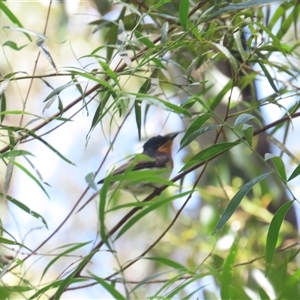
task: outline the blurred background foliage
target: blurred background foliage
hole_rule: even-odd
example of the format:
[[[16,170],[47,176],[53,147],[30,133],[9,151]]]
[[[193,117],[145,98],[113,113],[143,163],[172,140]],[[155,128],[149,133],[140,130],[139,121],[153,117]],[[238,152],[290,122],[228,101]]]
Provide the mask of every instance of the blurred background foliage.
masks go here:
[[[299,114],[299,20],[300,4],[296,1],[210,1],[206,0],[108,1],[80,1],[0,2],[1,40],[2,49],[0,62],[1,152],[0,294],[3,299],[147,298],[254,299],[300,299],[298,246],[299,176],[298,118]],[[124,157],[141,151],[141,146],[149,137],[181,131],[175,142],[173,151],[175,163],[171,181],[157,192],[136,201],[135,196],[119,190],[107,191],[107,183],[100,189],[95,183],[109,172],[112,165],[119,165]],[[94,200],[79,212],[79,208],[88,200]],[[147,179],[154,178],[149,171]]]

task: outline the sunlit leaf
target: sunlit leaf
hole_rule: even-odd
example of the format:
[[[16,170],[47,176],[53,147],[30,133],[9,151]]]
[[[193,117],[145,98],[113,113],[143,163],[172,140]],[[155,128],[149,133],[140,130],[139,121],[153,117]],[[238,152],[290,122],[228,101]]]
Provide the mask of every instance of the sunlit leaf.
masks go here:
[[[161,41],[162,45],[165,45],[167,41],[168,36],[169,24],[168,22],[165,22],[162,27],[161,32]]]
[[[259,285],[258,290],[260,297],[261,300],[271,300],[271,299],[262,287],[261,288]]]
[[[234,147],[240,143],[238,142],[224,142],[226,143],[221,143],[213,145],[203,150],[197,154],[185,164],[181,171],[185,170],[194,165],[203,161],[207,160],[224,152]]]
[[[139,220],[149,213],[170,202],[178,198],[183,197],[189,193],[190,193],[190,191],[185,193],[180,194],[167,198],[164,199],[160,201],[151,203],[151,205],[150,205],[137,214],[127,221],[118,233],[115,239],[116,240],[118,239],[134,225],[137,224]]]
[[[19,31],[25,33],[28,38],[29,38],[29,35],[32,35],[40,38],[45,40],[48,38],[45,35],[38,32],[34,31],[19,27],[6,26],[2,26],[2,28],[11,30],[15,31]],[[31,39],[30,37],[30,41],[32,41]]]
[[[8,195],[6,195],[6,199],[8,200],[24,211],[32,216],[37,219],[41,221],[45,226],[48,230],[48,226],[46,221],[41,215],[36,212],[32,210],[24,204],[16,199]],[[3,195],[1,192],[0,194]]]
[[[109,283],[105,280],[104,279],[97,276],[93,274],[91,274],[89,275],[97,281],[105,290],[111,294],[114,299],[117,299],[124,300],[128,298],[123,297],[121,293],[117,291],[113,284]]]
[[[221,289],[220,293],[222,299],[232,299],[232,297],[230,294],[230,286],[232,285],[233,271],[233,265],[235,261],[237,255],[238,245],[238,239],[235,239],[230,249],[230,251],[225,261],[222,274],[221,285]]]
[[[11,11],[5,4],[4,1],[0,1],[0,9],[10,20],[12,22],[18,26],[18,27],[23,28],[23,26],[16,16]],[[28,41],[32,41],[31,37],[25,32],[26,37],[30,40]],[[5,28],[5,26],[1,26],[4,28]],[[7,27],[9,27],[8,25]]]
[[[255,116],[247,114],[242,114],[240,115],[239,115],[235,121],[234,126],[235,127],[241,124],[244,124],[251,120],[255,118]]]
[[[271,174],[270,173],[270,172],[261,175],[253,179],[241,187],[234,197],[232,198],[221,217],[216,226],[212,234],[213,235],[218,231],[223,228],[223,227],[237,209],[240,203],[247,194],[252,188],[253,186],[264,179]]]
[[[134,33],[135,33],[135,35],[139,41],[149,48],[154,48],[155,46],[155,44],[145,36],[141,34],[141,33],[136,30]]]
[[[25,47],[28,45],[26,45],[18,46],[15,42],[11,41],[7,41],[2,45],[5,46],[10,47],[12,49],[17,51],[21,50]]]
[[[270,225],[267,236],[266,249],[266,268],[265,272],[266,276],[268,276],[271,266],[276,247],[278,237],[281,226],[285,216],[293,204],[294,201],[289,201],[280,207],[274,215],[274,216],[270,224]]]
[[[239,66],[236,60],[236,59],[229,50],[229,49],[222,45],[218,43],[210,42],[209,43],[227,58],[235,74],[237,74],[239,69]]]

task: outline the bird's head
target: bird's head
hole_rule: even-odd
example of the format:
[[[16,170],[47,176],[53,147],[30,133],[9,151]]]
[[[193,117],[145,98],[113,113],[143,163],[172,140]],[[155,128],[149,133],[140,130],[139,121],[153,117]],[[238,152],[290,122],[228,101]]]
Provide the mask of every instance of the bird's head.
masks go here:
[[[157,136],[150,139],[145,143],[143,147],[144,151],[156,151],[170,154],[174,138],[178,135],[178,131],[177,133],[174,133],[163,136]]]

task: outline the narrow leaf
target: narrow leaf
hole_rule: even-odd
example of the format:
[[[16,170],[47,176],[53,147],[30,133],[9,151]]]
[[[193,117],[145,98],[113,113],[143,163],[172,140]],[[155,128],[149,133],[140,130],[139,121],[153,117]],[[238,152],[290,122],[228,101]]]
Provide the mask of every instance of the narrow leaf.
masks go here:
[[[183,28],[186,29],[187,27],[188,18],[189,8],[189,0],[181,0],[179,11],[179,16],[180,22]]]
[[[206,126],[199,129],[195,131],[191,134],[183,141],[181,141],[181,145],[179,150],[183,149],[185,147],[191,143],[193,141],[199,136],[209,131],[214,130],[220,127],[222,125],[216,124],[211,124],[213,125]],[[185,136],[187,135],[186,133]]]
[[[54,259],[51,260],[47,265],[43,271],[41,278],[42,279],[50,267],[57,261],[62,258],[64,258],[64,256],[75,251],[76,250],[85,246],[88,244],[92,243],[90,242],[82,242],[84,243],[80,243],[73,245],[71,245],[71,247],[61,253],[57,254]]]
[[[39,214],[32,210],[24,204],[23,203],[8,195],[6,195],[6,199],[8,200],[17,206],[25,212],[29,214],[35,218],[41,221],[45,226],[48,230],[48,226],[45,219]],[[3,195],[1,192],[0,195]]]
[[[267,177],[272,172],[268,172],[268,173],[263,174],[253,179],[241,187],[240,189],[232,199],[229,203],[217,224],[212,234],[213,235],[218,231],[223,228],[223,227],[235,211],[239,205],[242,200],[255,184],[261,181]]]
[[[179,263],[175,261],[168,258],[162,257],[145,257],[146,260],[150,260],[155,261],[159,263],[163,264],[177,270],[184,271],[190,274],[189,269],[186,268],[186,267]]]
[[[244,113],[246,114],[242,114],[237,117],[235,121],[234,126],[235,127],[241,124],[244,124],[251,120],[255,118],[255,116],[248,114]]]
[[[241,56],[243,61],[246,62],[248,58],[248,54],[245,50],[242,41],[241,36],[242,32],[240,30],[236,30],[233,34],[233,35],[235,42],[237,48]]]
[[[49,198],[50,198],[47,192],[43,186],[37,178],[30,173],[27,169],[17,162],[12,159],[8,158],[8,159],[12,164],[16,166],[20,169],[40,187],[47,196]]]
[[[33,251],[29,249],[29,248],[22,244],[17,242],[17,241],[14,240],[14,241],[7,239],[3,237],[0,237],[0,244],[14,245],[18,245],[19,247],[24,248],[30,251],[31,252]]]
[[[248,143],[252,148],[252,144],[254,129],[253,125],[244,124],[243,126],[243,130],[246,142],[248,142]]]
[[[258,290],[260,297],[261,300],[271,300],[271,299],[265,291],[266,290],[262,289],[259,285]]]
[[[48,101],[54,97],[58,96],[62,91],[72,86],[77,85],[78,85],[78,82],[70,82],[68,83],[63,85],[55,89],[47,96],[43,102],[47,102]]]
[[[169,23],[167,22],[165,22],[162,27],[161,32],[161,41],[162,45],[166,45],[168,34],[169,27]]]
[[[18,19],[4,3],[4,1],[0,1],[0,10],[9,18],[11,22],[22,28],[23,26],[19,20]],[[29,41],[32,41],[31,37],[26,33],[25,34]]]
[[[136,100],[135,102],[134,100],[134,105],[135,117],[138,133],[138,137],[140,141],[141,139],[141,125],[142,121],[141,106],[141,100]]]
[[[264,64],[259,61],[258,62],[258,63],[263,71],[269,82],[274,91],[279,94],[278,88],[277,87],[272,77]]]
[[[182,193],[184,194],[179,194],[162,200],[162,201],[152,203],[152,205],[151,205],[140,212],[127,221],[118,233],[115,239],[116,240],[120,237],[134,225],[137,224],[140,219],[149,213],[166,204],[169,202],[179,198],[183,196],[188,193]]]
[[[294,201],[289,201],[280,207],[275,214],[270,224],[270,225],[267,236],[266,249],[266,266],[265,275],[268,276],[273,259],[277,242],[279,231],[283,221],[286,214],[293,204]]]
[[[104,279],[92,274],[90,274],[92,278],[93,278],[109,292],[115,300],[116,299],[124,300],[126,299],[122,294],[117,291],[112,283],[109,283],[106,281]]]
[[[10,47],[12,49],[18,51],[22,49],[28,45],[24,45],[19,47],[15,42],[11,41],[7,41],[2,45],[5,46]]]
[[[297,177],[298,175],[299,177],[300,171],[300,165],[298,165],[290,176],[287,181],[289,181]]]
[[[213,145],[203,150],[194,156],[191,160],[187,162],[181,170],[181,171],[185,170],[190,167],[200,162],[207,160],[224,152],[230,149],[239,144],[239,142],[224,142],[226,143],[221,143]]]
[[[285,182],[287,181],[286,171],[285,170],[285,166],[283,162],[281,157],[277,156],[274,155],[270,153],[266,153],[265,156],[265,160],[271,160],[273,163],[277,172],[277,173],[281,179]]]
[[[32,41],[30,37],[28,36],[31,35],[32,35],[40,38],[46,40],[47,38],[46,36],[38,32],[26,29],[19,27],[3,26],[2,27],[2,28],[11,30],[18,31],[25,33],[28,38],[29,38],[31,42]]]
[[[235,74],[237,74],[239,70],[239,66],[235,58],[229,50],[224,46],[218,43],[211,42],[207,42],[210,44],[215,48],[227,58]]]
[[[222,274],[221,283],[221,291],[220,291],[222,300],[223,299],[232,299],[231,295],[230,294],[230,286],[232,285],[232,281],[233,265],[234,264],[237,253],[238,247],[238,239],[235,239],[235,240],[232,245],[229,253],[225,261]]]
[[[155,44],[145,36],[141,34],[141,33],[136,30],[134,32],[136,37],[137,37],[138,40],[149,48],[154,48],[155,46]]]

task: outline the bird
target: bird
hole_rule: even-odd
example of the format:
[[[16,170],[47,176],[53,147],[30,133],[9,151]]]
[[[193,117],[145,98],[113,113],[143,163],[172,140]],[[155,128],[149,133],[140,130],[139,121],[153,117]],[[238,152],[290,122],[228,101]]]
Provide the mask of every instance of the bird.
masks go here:
[[[125,174],[127,172],[133,172],[141,170],[149,170],[153,169],[165,171],[161,176],[168,179],[172,171],[173,167],[172,149],[173,141],[180,132],[176,132],[163,136],[159,135],[151,138],[146,142],[144,143],[143,148],[142,155],[140,160],[131,159],[127,162],[116,169],[111,173],[112,177],[111,188],[112,189],[116,186],[121,189],[128,191],[135,196],[143,194],[148,194],[154,191],[159,186],[163,185],[163,183],[151,182],[140,182],[134,183],[129,180],[125,180],[121,182],[114,181],[113,176]],[[106,177],[97,182],[97,184],[103,184],[107,177]],[[90,198],[78,211],[78,212],[84,208],[91,199]]]

